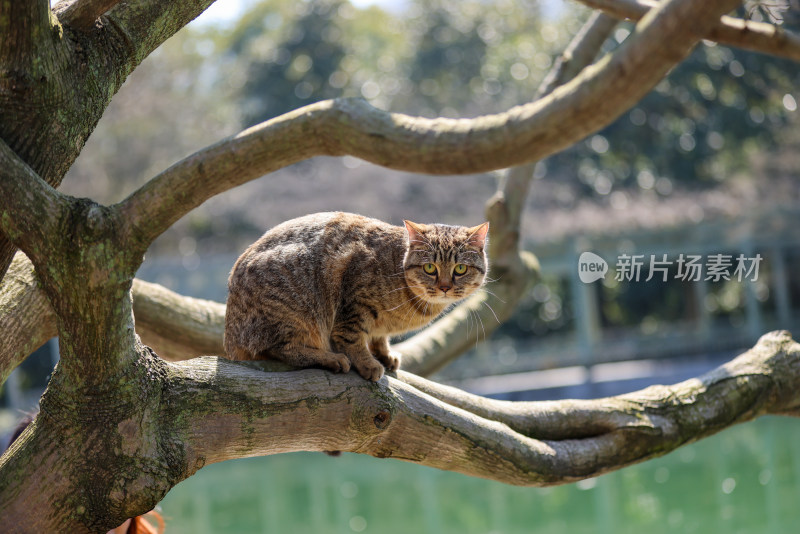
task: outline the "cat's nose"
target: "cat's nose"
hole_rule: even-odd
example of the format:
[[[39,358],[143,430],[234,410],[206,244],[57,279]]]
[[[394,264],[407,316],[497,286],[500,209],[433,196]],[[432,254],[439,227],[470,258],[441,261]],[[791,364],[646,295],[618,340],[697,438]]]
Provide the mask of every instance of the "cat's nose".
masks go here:
[[[440,285],[439,288],[445,294],[453,287],[449,285]]]

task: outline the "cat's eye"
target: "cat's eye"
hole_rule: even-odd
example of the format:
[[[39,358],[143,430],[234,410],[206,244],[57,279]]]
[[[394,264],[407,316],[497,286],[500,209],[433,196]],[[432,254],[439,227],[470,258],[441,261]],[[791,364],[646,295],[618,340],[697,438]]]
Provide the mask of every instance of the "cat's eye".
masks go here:
[[[467,271],[467,266],[464,264],[457,264],[454,268],[454,273],[457,275],[462,275],[466,273]]]
[[[427,263],[423,265],[423,271],[428,274],[431,275],[435,274],[437,270],[435,265],[431,263]]]

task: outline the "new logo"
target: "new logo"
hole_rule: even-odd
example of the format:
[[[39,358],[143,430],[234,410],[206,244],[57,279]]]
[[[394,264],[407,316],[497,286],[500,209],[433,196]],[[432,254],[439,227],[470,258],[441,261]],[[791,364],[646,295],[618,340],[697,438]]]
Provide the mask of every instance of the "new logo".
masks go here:
[[[598,255],[591,252],[584,252],[579,256],[578,267],[578,273],[580,280],[584,283],[591,283],[603,278],[609,270],[608,265],[606,261]]]

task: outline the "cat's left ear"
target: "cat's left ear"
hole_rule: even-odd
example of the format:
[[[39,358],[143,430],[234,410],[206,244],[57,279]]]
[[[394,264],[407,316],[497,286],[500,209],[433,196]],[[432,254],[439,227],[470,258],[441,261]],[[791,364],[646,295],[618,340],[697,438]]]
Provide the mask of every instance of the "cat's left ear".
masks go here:
[[[478,248],[484,248],[489,228],[489,221],[482,224],[468,229],[470,235],[468,239],[468,243]]]

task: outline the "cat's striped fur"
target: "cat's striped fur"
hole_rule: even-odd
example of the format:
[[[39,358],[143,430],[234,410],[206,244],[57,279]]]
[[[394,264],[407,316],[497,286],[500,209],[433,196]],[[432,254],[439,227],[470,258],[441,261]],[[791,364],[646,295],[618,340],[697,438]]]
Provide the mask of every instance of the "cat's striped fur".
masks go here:
[[[488,223],[471,228],[445,225],[422,225],[406,221],[404,228],[354,214],[342,213],[319,213],[288,221],[273,228],[247,249],[235,264],[230,275],[224,343],[228,357],[238,360],[274,358],[299,367],[320,366],[346,373],[352,365],[367,380],[379,380],[385,368],[394,372],[400,366],[400,355],[389,349],[389,336],[417,329],[429,323],[453,303],[473,293],[483,284],[488,268],[487,258],[484,252]]]

